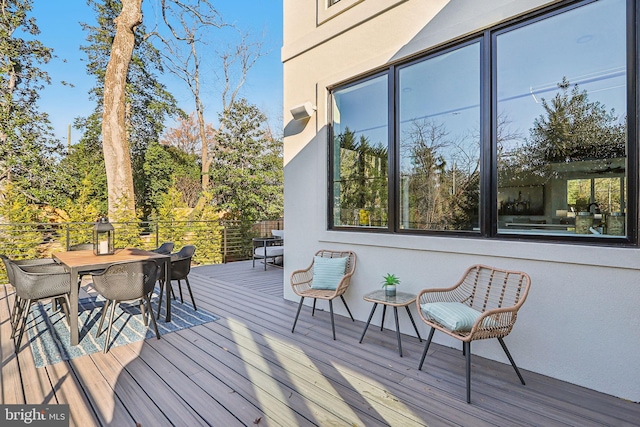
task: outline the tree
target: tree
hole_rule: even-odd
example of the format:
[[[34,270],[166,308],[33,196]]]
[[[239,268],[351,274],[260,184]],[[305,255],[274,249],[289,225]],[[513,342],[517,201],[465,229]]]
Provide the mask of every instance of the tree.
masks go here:
[[[191,208],[195,207],[199,193],[199,169],[196,155],[186,153],[172,146],[164,146],[153,142],[148,148],[145,154],[145,160],[143,168],[147,185],[143,199],[145,200],[145,213],[157,212],[163,196],[173,188],[180,192],[183,204]]]
[[[564,77],[562,82],[557,85],[561,90],[549,101],[543,99],[542,103],[545,113],[539,116],[534,122],[526,148],[526,162],[530,163],[535,169],[543,169],[550,163],[565,163],[588,160],[596,160],[616,158],[624,158],[626,145],[626,123],[620,122],[614,110],[608,111],[599,101],[593,102],[589,101],[587,90],[580,91],[578,85],[574,85],[573,89],[569,92],[570,84]]]
[[[5,0],[0,3],[0,189],[9,181],[14,184],[11,188],[33,202],[41,203],[50,201],[55,195],[51,190],[56,164],[55,160],[62,147],[59,142],[53,138],[52,129],[47,114],[39,111],[37,104],[40,89],[50,82],[48,74],[39,67],[49,62],[53,55],[51,50],[36,39],[39,31],[34,19],[27,16],[32,8],[32,0]],[[27,37],[20,37],[21,33]]]
[[[199,125],[196,119],[195,113],[191,113],[187,118],[179,118],[177,126],[166,130],[159,142],[164,145],[171,145],[190,155],[199,155],[201,151],[200,147],[202,142],[200,134]],[[205,140],[207,144],[213,144],[215,136],[215,130],[211,124],[205,124]]]
[[[275,138],[266,125],[266,116],[256,107],[241,98],[229,106],[228,110],[219,115],[223,130],[217,134],[214,158],[212,166],[212,175],[216,184],[210,190],[214,197],[213,203],[224,213],[226,219],[236,219],[255,220],[269,217],[274,218],[283,214],[283,187],[282,142],[280,138]]]
[[[208,138],[204,115],[205,106],[202,97],[203,83],[201,79],[202,58],[199,50],[208,43],[205,34],[214,28],[232,27],[222,21],[218,12],[208,0],[196,0],[195,5],[185,3],[179,0],[161,0],[163,19],[173,38],[159,36],[166,48],[165,61],[169,70],[186,83],[193,97],[200,140],[202,177],[202,188],[205,192],[209,187],[210,176],[209,172],[213,160],[212,155],[213,149]],[[242,34],[240,43],[224,51],[216,51],[220,64],[219,68],[223,74],[217,77],[222,83],[221,96],[222,112],[228,111],[230,106],[234,103],[250,69],[263,54],[261,42],[254,43],[248,42],[248,35]],[[205,75],[216,75],[215,69]],[[221,121],[218,133],[223,126]]]
[[[150,42],[146,29],[141,22],[130,29],[134,41],[128,66],[124,74],[125,92],[121,93],[120,120],[124,117],[124,133],[120,135],[126,138],[129,150],[134,189],[136,194],[141,195],[146,191],[142,168],[146,148],[150,143],[158,141],[167,117],[184,116],[183,112],[178,108],[175,99],[158,80],[156,73],[163,73],[161,55]],[[97,25],[82,24],[87,33],[88,45],[81,48],[87,55],[87,71],[96,77],[96,85],[91,91],[91,96],[96,102],[96,109],[88,118],[76,120],[76,127],[84,129],[83,141],[92,146],[101,146],[105,122],[101,120],[105,111],[104,106],[105,95],[110,92],[105,91],[106,75],[117,28],[114,24],[122,13],[124,3],[112,0],[88,0],[97,15]],[[139,197],[135,200],[140,204],[142,199]],[[135,4],[133,9],[140,9]],[[127,31],[126,24],[123,31]],[[116,199],[122,196],[116,195]]]

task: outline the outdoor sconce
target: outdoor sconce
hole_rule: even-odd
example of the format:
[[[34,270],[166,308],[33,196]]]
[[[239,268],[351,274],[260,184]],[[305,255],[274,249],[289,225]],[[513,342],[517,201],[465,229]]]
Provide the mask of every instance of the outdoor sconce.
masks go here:
[[[293,107],[290,111],[294,119],[298,121],[299,120],[308,119],[313,114],[316,109],[309,101],[304,103]]]
[[[93,234],[94,238],[93,245],[94,255],[110,255],[114,254],[114,239],[115,235],[114,228],[106,217],[101,217],[95,224]]]

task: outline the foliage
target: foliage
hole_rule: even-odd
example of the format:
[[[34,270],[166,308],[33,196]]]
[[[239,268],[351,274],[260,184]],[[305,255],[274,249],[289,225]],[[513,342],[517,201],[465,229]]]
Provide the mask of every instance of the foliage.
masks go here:
[[[46,202],[53,196],[49,184],[54,181],[56,165],[55,159],[61,148],[60,143],[53,137],[48,115],[38,110],[39,91],[50,82],[48,74],[40,68],[52,59],[52,50],[41,43],[37,38],[39,31],[34,18],[27,16],[32,7],[32,0],[10,0],[0,3],[0,184],[10,181],[15,183],[14,190],[22,192],[31,200],[37,202]]]
[[[162,136],[160,143],[163,145],[171,145],[190,155],[199,155],[201,148],[201,142],[199,132],[199,125],[196,119],[195,113],[191,113],[185,118],[179,118],[177,126],[166,130]],[[215,131],[212,125],[207,122],[205,129],[206,140],[208,144],[213,145],[215,138]]]
[[[360,225],[386,225],[387,220],[388,178],[388,148],[380,143],[374,146],[364,135],[357,139],[354,132],[347,128],[344,133],[336,136],[336,147],[340,147],[340,179],[339,202],[341,213],[349,215],[353,212],[358,212],[358,220],[366,220],[367,224],[360,221]],[[351,223],[352,219],[347,217],[341,219],[341,223]],[[365,210],[368,215],[363,214],[359,210]]]
[[[159,242],[170,241],[175,243],[177,249],[186,245],[196,245],[196,252],[193,260],[200,263],[222,263],[222,238],[223,230],[218,221],[218,216],[210,203],[203,203],[201,210],[195,210],[187,206],[181,194],[174,188],[170,188],[168,192],[160,196],[158,208],[154,221],[163,221]],[[210,201],[211,196],[204,194],[205,200]],[[200,221],[212,221],[204,223]]]
[[[395,276],[394,274],[388,273],[387,274],[387,275],[383,277],[384,281],[383,279],[382,286],[384,286],[382,287],[399,285],[401,281],[400,281],[399,277]]]
[[[599,101],[593,102],[589,101],[587,90],[581,91],[577,84],[569,91],[570,83],[564,78],[557,86],[561,89],[550,102],[543,98],[542,103],[545,112],[536,119],[530,133],[530,137],[524,153],[525,162],[530,164],[535,169],[542,169],[550,163],[564,163],[598,159],[625,158],[626,124],[619,122],[614,110],[608,111]]]
[[[3,233],[0,233],[0,244],[5,252],[17,254],[17,258],[34,258],[38,257],[38,246],[42,241],[42,234],[33,228],[24,224],[41,222],[42,218],[42,210],[32,204],[22,192],[12,183],[5,184],[5,197],[0,199],[0,215],[9,226],[3,228]]]
[[[193,195],[192,188],[199,189],[199,168],[197,164],[197,156],[193,154],[188,154],[174,147],[163,146],[157,143],[151,143],[144,156],[143,171],[146,184],[145,193],[137,196],[142,199],[137,205],[143,206],[145,216],[156,210],[161,201],[161,197],[171,189],[181,187],[186,193],[181,192],[184,203],[192,208],[197,200],[197,194]]]
[[[253,220],[280,217],[283,211],[283,184],[282,141],[271,134],[266,127],[266,116],[255,106],[250,104],[243,98],[232,104],[229,109],[219,116],[224,129],[217,134],[214,160],[211,172],[214,185],[211,190],[214,203],[227,219],[238,219]]]

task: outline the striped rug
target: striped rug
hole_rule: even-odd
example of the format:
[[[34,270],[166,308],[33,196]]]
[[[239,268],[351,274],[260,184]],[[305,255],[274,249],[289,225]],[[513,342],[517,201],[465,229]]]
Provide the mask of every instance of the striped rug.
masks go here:
[[[70,346],[69,327],[62,311],[51,314],[51,303],[33,305],[30,313],[28,327],[28,336],[36,367],[41,367],[93,353],[103,350],[106,337],[107,317],[103,325],[104,332],[96,339],[96,333],[102,308],[105,301],[102,296],[80,299],[79,310],[80,344],[76,346]],[[155,339],[155,332],[150,320],[148,326],[145,326],[137,303],[122,303],[117,307],[114,317],[109,348],[115,347],[150,338]],[[172,321],[168,323],[164,320],[164,303],[161,317],[157,324],[161,336],[165,334],[209,322],[216,321],[218,317],[199,308],[196,312],[186,300],[184,304],[175,299],[171,304]],[[153,294],[151,304],[157,316],[157,293]]]

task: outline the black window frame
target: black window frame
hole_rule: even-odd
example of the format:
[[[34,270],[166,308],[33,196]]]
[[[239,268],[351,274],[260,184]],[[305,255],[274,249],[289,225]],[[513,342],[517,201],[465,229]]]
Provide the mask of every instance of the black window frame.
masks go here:
[[[626,54],[627,89],[627,171],[626,236],[614,239],[606,239],[585,236],[575,237],[565,235],[537,234],[499,233],[497,204],[498,170],[496,150],[497,106],[497,72],[496,38],[501,34],[532,23],[593,3],[598,0],[571,1],[567,0],[533,12],[527,13],[476,33],[452,41],[436,48],[420,52],[404,60],[390,64],[369,74],[329,87],[328,108],[328,229],[336,230],[414,235],[464,237],[503,240],[531,241],[603,246],[638,246],[638,229],[640,178],[640,142],[638,136],[640,126],[638,90],[640,79],[638,72],[640,68],[640,35],[638,30],[640,19],[640,9],[633,0],[626,0],[627,45]],[[400,197],[399,193],[400,171],[399,162],[398,107],[399,103],[398,71],[405,67],[468,45],[480,41],[480,133],[481,137],[480,158],[481,165],[479,215],[479,232],[464,230],[427,230],[401,229],[399,222]],[[389,158],[388,221],[387,228],[335,225],[333,219],[333,125],[332,98],[334,92],[363,82],[387,73],[388,94]]]

